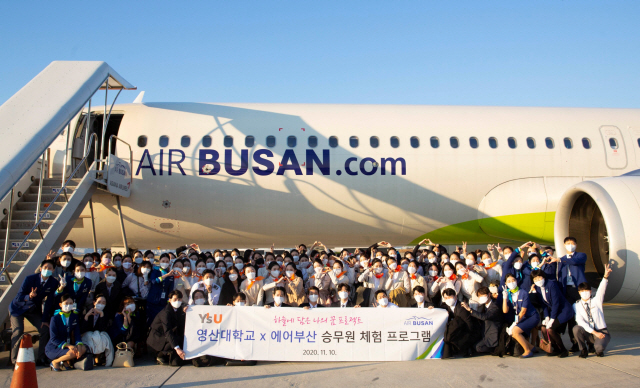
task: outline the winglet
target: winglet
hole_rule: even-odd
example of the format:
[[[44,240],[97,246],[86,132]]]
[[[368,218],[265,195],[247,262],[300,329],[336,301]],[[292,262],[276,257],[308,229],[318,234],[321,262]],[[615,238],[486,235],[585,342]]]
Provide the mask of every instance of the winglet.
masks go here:
[[[140,104],[142,103],[145,91],[141,91],[138,96],[137,96],[133,102],[133,103]]]

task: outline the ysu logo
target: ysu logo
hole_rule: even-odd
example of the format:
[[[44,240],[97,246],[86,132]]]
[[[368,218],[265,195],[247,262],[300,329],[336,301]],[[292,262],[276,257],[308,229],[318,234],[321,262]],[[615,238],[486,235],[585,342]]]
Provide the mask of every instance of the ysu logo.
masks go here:
[[[220,324],[222,320],[222,314],[215,314],[212,316],[208,313],[206,314],[199,314],[200,319],[202,324],[215,322],[216,324]]]

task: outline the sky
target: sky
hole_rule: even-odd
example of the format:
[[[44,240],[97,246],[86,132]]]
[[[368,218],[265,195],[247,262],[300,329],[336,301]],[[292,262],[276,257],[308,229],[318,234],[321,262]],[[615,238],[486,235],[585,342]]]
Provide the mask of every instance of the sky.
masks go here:
[[[144,101],[391,104],[593,107],[640,108],[640,1],[496,1],[327,1],[144,1],[75,2],[59,1],[1,2],[0,7],[0,104],[7,100],[53,60],[102,60],[146,94]],[[138,92],[123,92],[118,102],[132,102]]]

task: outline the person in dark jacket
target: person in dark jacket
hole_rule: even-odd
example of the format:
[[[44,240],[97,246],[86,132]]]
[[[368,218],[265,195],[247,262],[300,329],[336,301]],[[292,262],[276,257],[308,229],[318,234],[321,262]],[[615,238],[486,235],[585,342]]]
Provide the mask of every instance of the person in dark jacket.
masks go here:
[[[166,307],[169,293],[174,290],[174,275],[181,275],[181,270],[180,272],[169,269],[170,262],[170,258],[168,254],[164,253],[160,256],[159,263],[159,268],[154,268],[149,275],[149,279],[150,285],[147,298],[147,320],[148,324],[151,324],[158,313]]]
[[[489,288],[485,287],[481,287],[477,292],[479,303],[485,306],[482,312],[471,309],[463,302],[462,307],[466,309],[471,315],[471,316],[484,322],[484,329],[482,339],[474,346],[477,353],[488,353],[493,351],[499,342],[499,337],[503,322],[503,315],[501,307],[497,302],[493,300]]]
[[[269,303],[265,305],[265,308],[269,308],[273,307],[277,308],[282,307],[292,307],[288,304],[284,303],[286,299],[286,291],[284,287],[276,287],[273,292],[273,294],[274,302]]]
[[[240,288],[241,280],[239,280],[239,272],[236,267],[230,267],[228,271],[223,274],[224,282],[221,287],[220,296],[218,300],[218,305],[227,306],[225,305],[233,304],[235,296],[240,292]]]
[[[442,359],[451,358],[457,354],[468,356],[470,355],[470,349],[473,344],[474,323],[469,312],[462,307],[457,298],[455,290],[448,288],[442,292],[443,303],[441,307],[448,311],[449,319],[445,329],[444,345]]]
[[[548,338],[551,342],[557,351],[547,354],[550,356],[568,357],[568,352],[563,343],[561,336],[565,331],[568,323],[574,316],[574,311],[571,305],[563,295],[560,287],[556,281],[552,280],[547,280],[544,272],[540,269],[536,269],[531,274],[534,284],[531,288],[532,292],[535,291],[539,301],[543,307],[543,321],[542,330],[543,338]]]
[[[54,304],[55,291],[59,285],[58,281],[52,276],[55,268],[55,261],[48,259],[43,261],[40,267],[40,273],[27,276],[24,281],[18,293],[9,306],[11,329],[12,329],[11,342],[11,360],[15,365],[20,345],[20,340],[24,332],[24,322],[25,318],[39,331],[40,337],[40,345],[38,351],[37,365],[41,366],[49,364],[45,354],[45,345],[49,339],[49,323]]]
[[[95,299],[93,303],[93,307],[87,308],[86,311],[82,316],[82,320],[80,330],[81,334],[91,331],[107,332],[108,328],[108,321],[104,314],[104,310],[108,300],[102,295],[96,295]]]
[[[122,290],[121,289],[121,285],[117,280],[117,274],[115,268],[107,268],[105,279],[100,282],[96,287],[95,292],[96,295],[101,294],[107,299],[107,304],[104,311],[105,315],[108,320],[113,320],[117,307],[120,303]]]
[[[342,283],[337,286],[338,296],[338,301],[332,303],[330,307],[336,307],[341,308],[350,307],[354,307],[353,302],[349,298],[351,291],[351,286],[347,283]]]
[[[61,298],[60,309],[55,311],[50,323],[50,338],[45,348],[46,356],[52,360],[50,367],[52,371],[60,371],[63,362],[71,362],[80,358],[85,353],[86,349],[81,340],[80,327],[80,318],[78,312],[73,309],[75,303],[69,294],[64,294]]]
[[[415,286],[413,290],[413,297],[412,302],[410,307],[415,308],[426,308],[433,309],[434,305],[431,299],[425,289],[421,286]]]
[[[176,355],[183,360],[185,359],[185,354],[181,347],[184,340],[185,318],[186,307],[181,307],[183,295],[180,291],[174,290],[169,293],[168,298],[168,303],[163,310],[158,313],[151,324],[151,328],[147,342],[148,346],[157,352],[156,361],[162,365],[167,365],[170,361]]]
[[[137,309],[135,300],[131,297],[125,297],[122,301],[119,309],[110,328],[110,336],[114,345],[116,345],[122,342],[126,342],[129,348],[136,349],[136,344],[140,342],[143,338],[143,330],[146,325],[144,321],[144,317],[140,315]]]
[[[59,286],[55,293],[57,299],[56,302],[59,303],[59,297],[63,294],[69,294],[76,302],[76,307],[77,311],[83,311],[88,296],[92,288],[92,281],[88,278],[85,277],[86,273],[86,265],[82,262],[80,262],[75,265],[75,271],[73,275],[59,275]]]

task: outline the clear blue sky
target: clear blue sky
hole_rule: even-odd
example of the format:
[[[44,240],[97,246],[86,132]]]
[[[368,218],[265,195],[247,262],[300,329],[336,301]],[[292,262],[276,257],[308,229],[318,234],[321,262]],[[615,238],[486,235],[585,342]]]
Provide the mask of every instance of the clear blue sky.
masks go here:
[[[617,107],[640,107],[640,1],[443,1],[224,1],[120,2],[13,1],[0,3],[0,54],[0,103],[4,102],[53,60],[104,60],[146,94],[145,101],[252,102],[418,104]],[[127,92],[120,101],[131,102],[137,93]]]

